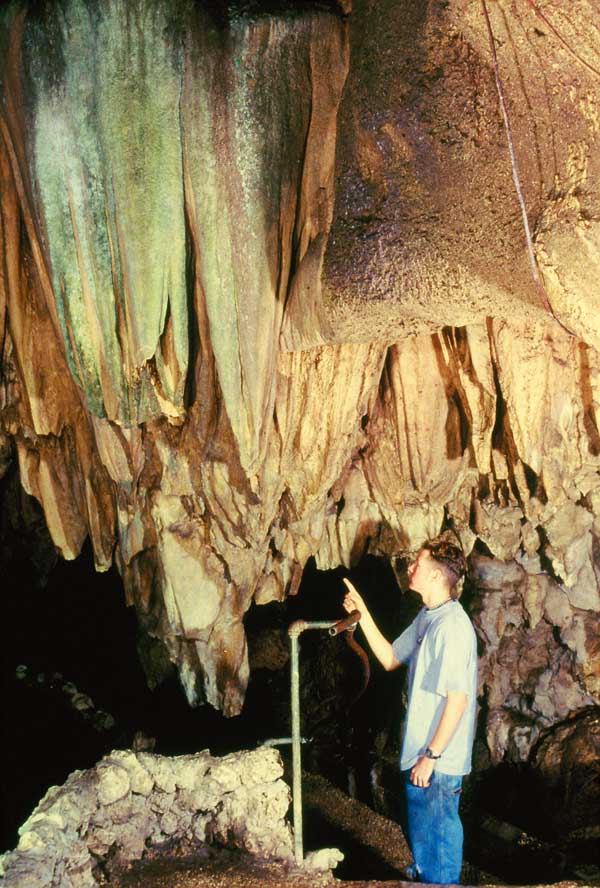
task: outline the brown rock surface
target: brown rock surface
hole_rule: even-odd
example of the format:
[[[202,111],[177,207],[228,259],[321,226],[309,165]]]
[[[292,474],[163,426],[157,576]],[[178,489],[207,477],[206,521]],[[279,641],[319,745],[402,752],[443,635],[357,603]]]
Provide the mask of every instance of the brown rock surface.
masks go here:
[[[545,313],[532,285],[493,73],[481,4],[466,2],[419,4],[389,0],[376,4],[355,1],[350,22],[351,65],[340,113],[336,208],[325,262],[324,297],[327,319],[339,337],[395,341],[410,332],[465,325],[487,316],[536,321]],[[598,347],[597,307],[598,185],[598,79],[597,4],[592,0],[578,3],[567,14],[558,0],[493,4],[489,7],[526,204],[534,232],[535,248],[554,311],[586,342]]]
[[[310,555],[322,568],[355,563],[365,551],[402,556],[451,522],[469,552],[478,539],[510,574],[497,582],[512,595],[509,607],[488,582],[480,625],[488,638],[487,670],[500,663],[503,677],[489,681],[493,710],[548,725],[597,699],[600,501],[598,273],[599,239],[599,77],[590,68],[597,58],[596,3],[580,0],[567,15],[558,0],[544,0],[542,20],[531,4],[493,4],[492,14],[536,252],[554,310],[577,335],[572,337],[544,312],[532,285],[479,3],[358,3],[348,19],[320,8],[236,17],[225,24],[198,4],[108,4],[94,17],[83,0],[62,4],[14,4],[2,12],[0,138],[0,413],[2,466],[16,453],[22,485],[41,502],[54,544],[63,557],[75,558],[89,534],[99,571],[116,561],[144,631],[159,645],[144,663],[152,682],[161,680],[161,652],[176,663],[190,703],[206,700],[231,715],[240,711],[249,674],[243,616],[249,606],[293,594]],[[524,667],[517,656],[532,640],[535,652]]]
[[[553,819],[558,831],[584,827],[591,823],[597,823],[600,816],[600,801],[597,788],[600,777],[600,719],[595,712],[590,713],[564,724],[540,740],[532,757],[532,763],[537,773],[540,793],[540,803],[553,811]]]

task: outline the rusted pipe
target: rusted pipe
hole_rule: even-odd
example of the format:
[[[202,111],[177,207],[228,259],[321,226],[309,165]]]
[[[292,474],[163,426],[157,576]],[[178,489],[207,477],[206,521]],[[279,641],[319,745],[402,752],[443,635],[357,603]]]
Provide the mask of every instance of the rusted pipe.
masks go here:
[[[360,611],[355,610],[347,617],[342,620],[334,621],[312,621],[298,620],[291,624],[288,629],[291,645],[291,711],[292,733],[293,798],[294,846],[296,863],[300,866],[303,861],[302,795],[301,778],[300,698],[299,691],[299,637],[302,632],[312,629],[328,629],[331,635],[336,635],[341,632],[355,627],[361,617]]]
[[[370,666],[368,656],[366,652],[356,641],[354,637],[354,631],[351,627],[347,632],[346,637],[346,641],[351,650],[358,656],[361,662],[363,676],[362,685],[348,704],[348,710],[355,704],[365,691],[368,685],[370,678]]]
[[[359,610],[355,610],[350,612],[347,617],[337,622],[329,628],[329,633],[331,636],[335,636],[339,634],[343,631],[354,631],[361,618],[361,614]]]

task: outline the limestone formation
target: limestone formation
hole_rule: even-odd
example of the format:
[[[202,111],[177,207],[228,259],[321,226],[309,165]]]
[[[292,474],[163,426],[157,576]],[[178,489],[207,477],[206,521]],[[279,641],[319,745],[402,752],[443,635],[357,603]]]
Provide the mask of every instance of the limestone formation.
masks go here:
[[[539,730],[598,700],[600,483],[598,278],[600,258],[600,82],[596,0],[580,0],[567,11],[558,0],[489,4],[524,194],[547,296],[566,330],[546,311],[532,282],[480,3],[399,0],[263,11],[210,4],[74,0],[44,4],[15,0],[0,12],[1,79],[0,128],[0,468],[16,459],[23,488],[40,502],[56,549],[74,559],[89,536],[98,571],[116,563],[146,636],[145,667],[152,682],[160,681],[165,655],[176,664],[190,704],[206,700],[232,716],[242,707],[249,669],[243,618],[252,601],[262,604],[295,593],[309,556],[322,568],[354,564],[365,552],[403,556],[445,527],[453,525],[465,548],[489,553],[473,562],[481,587],[480,625],[490,714],[487,733],[494,758],[526,756]],[[524,670],[518,653],[532,645],[536,652]]]
[[[141,858],[147,849],[174,840],[195,843],[218,841],[223,845],[239,848],[262,857],[289,860],[293,858],[290,829],[285,818],[289,802],[289,789],[281,779],[283,771],[278,753],[270,748],[237,753],[218,759],[205,752],[171,758],[128,751],[113,751],[89,771],[73,773],[62,787],[52,787],[19,831],[20,839],[16,849],[0,856],[0,876],[4,888],[95,888],[98,882],[95,876],[99,864],[110,858],[124,864]]]
[[[483,648],[479,671],[480,699],[487,709],[486,736],[492,764],[507,762],[521,763],[540,759],[540,745],[560,745],[558,738],[565,733],[572,735],[575,724],[570,718],[594,706],[598,699],[600,621],[597,613],[572,607],[567,591],[534,564],[503,563],[487,557],[475,556],[471,560],[471,575],[476,587],[472,609],[474,621]],[[597,752],[597,741],[583,730],[575,731],[581,760]]]
[[[597,774],[600,757],[600,721],[597,712],[589,712],[580,718],[562,726],[542,739],[533,757],[533,763],[538,779],[539,802],[549,812],[557,833],[579,828],[583,833],[587,828],[592,834],[600,816],[600,801],[597,790]]]

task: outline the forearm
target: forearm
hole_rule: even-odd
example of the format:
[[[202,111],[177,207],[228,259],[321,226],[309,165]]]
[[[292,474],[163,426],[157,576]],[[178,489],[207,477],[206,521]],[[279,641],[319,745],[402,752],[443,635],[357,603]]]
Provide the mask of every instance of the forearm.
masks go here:
[[[466,708],[468,695],[449,691],[438,725],[428,746],[435,755],[442,755],[454,733]],[[425,787],[429,786],[430,778],[435,766],[435,760],[422,755],[411,770],[410,780],[414,785]]]
[[[446,701],[439,723],[429,745],[432,751],[437,755],[443,753],[450,741],[462,717],[467,705],[467,695],[463,693],[449,692]]]
[[[385,638],[377,626],[367,609],[359,624],[373,653],[386,671],[389,671],[398,667],[399,663],[394,657],[391,643]]]

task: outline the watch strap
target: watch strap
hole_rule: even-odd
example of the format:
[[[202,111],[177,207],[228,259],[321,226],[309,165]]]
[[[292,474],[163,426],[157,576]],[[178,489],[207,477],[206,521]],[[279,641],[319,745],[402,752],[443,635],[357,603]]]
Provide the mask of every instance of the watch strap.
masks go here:
[[[441,753],[437,755],[433,753],[433,752],[429,746],[428,746],[425,751],[425,756],[430,759],[437,760],[441,758]]]

